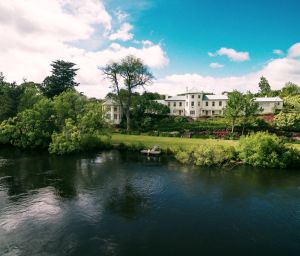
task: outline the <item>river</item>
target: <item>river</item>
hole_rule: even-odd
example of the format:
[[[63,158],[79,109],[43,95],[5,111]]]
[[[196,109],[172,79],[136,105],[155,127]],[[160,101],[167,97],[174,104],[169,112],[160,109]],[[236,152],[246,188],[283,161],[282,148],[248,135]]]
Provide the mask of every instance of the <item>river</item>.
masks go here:
[[[189,255],[300,255],[300,172],[288,170],[266,170],[243,167],[231,169],[196,168],[181,165],[172,159],[164,157],[151,159],[132,152],[111,151],[60,157],[50,156],[44,152],[25,152],[1,149],[0,154],[0,255],[30,255],[126,255],[130,256]]]

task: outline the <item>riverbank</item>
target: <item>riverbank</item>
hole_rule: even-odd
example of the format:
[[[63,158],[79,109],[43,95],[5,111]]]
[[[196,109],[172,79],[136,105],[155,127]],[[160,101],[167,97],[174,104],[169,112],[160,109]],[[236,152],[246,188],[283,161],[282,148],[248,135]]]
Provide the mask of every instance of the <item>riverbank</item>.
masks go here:
[[[232,140],[214,139],[192,138],[165,137],[152,136],[136,135],[132,135],[114,133],[111,138],[113,144],[119,144],[121,143],[127,146],[137,146],[137,147],[142,145],[148,147],[152,147],[158,144],[164,152],[173,147],[187,147],[205,145],[215,145],[228,146],[232,146],[236,147],[238,143],[238,140]],[[289,143],[287,144],[300,151],[300,144]]]

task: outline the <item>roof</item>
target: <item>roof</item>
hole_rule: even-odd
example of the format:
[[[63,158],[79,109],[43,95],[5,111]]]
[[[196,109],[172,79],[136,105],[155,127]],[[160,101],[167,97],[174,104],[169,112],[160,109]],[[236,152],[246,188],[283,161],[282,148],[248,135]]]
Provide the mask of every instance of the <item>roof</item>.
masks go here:
[[[203,100],[228,100],[228,96],[224,95],[205,95],[203,98]]]
[[[173,96],[169,98],[166,98],[165,101],[185,101],[185,96],[181,96],[177,95],[178,96]]]
[[[282,102],[283,100],[279,97],[258,97],[254,99],[256,100],[254,101],[259,102]]]
[[[121,105],[118,103],[114,100],[110,98],[106,98],[103,103],[103,105]]]
[[[161,104],[165,104],[165,100],[153,100],[156,102]]]

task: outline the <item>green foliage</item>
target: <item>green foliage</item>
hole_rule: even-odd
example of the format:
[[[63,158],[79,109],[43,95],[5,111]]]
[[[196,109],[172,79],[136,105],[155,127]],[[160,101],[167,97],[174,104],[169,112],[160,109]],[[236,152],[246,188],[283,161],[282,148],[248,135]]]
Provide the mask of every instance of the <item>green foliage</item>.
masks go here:
[[[84,133],[74,122],[72,119],[65,119],[65,125],[61,132],[54,132],[52,136],[52,141],[49,146],[49,153],[54,154],[60,155],[73,153],[81,151],[86,151],[98,148],[108,147],[109,143],[109,139],[105,142],[101,140],[100,136],[97,136],[97,134],[88,133],[88,132]],[[98,130],[98,134],[100,133]]]
[[[55,61],[51,64],[52,68],[52,72],[51,76],[46,77],[43,82],[42,85],[42,90],[45,96],[49,97],[47,98],[52,98],[69,89],[74,89],[79,84],[75,82],[76,71],[77,73],[78,69],[74,68],[75,64],[70,62],[66,62],[62,60],[59,60]]]
[[[45,97],[40,93],[40,91],[34,83],[26,83],[21,85],[22,89],[23,87],[23,91],[20,97],[18,105],[18,112],[21,112],[27,109],[29,109],[38,102]]]
[[[287,82],[283,88],[282,89],[280,95],[281,97],[285,97],[295,95],[300,94],[300,87],[297,85],[291,82]]]
[[[80,147],[80,145],[81,135],[79,130],[71,119],[66,119],[65,124],[65,125],[60,133],[53,133],[52,137],[52,141],[49,146],[49,152],[53,154],[66,154],[79,151]]]
[[[2,73],[0,73],[0,103],[1,101],[0,108],[0,121],[7,119],[16,115],[18,111],[18,104],[20,96],[22,93],[22,88],[15,83],[9,83],[5,82],[5,79]]]
[[[81,115],[84,111],[85,105],[86,105],[88,101],[86,97],[81,95],[77,92],[73,90],[68,90],[53,98],[53,103],[56,114],[56,122],[58,126],[58,127],[62,127],[64,124],[66,119],[71,119],[76,122],[77,120],[78,115]]]
[[[250,122],[253,121],[253,117],[258,113],[262,111],[263,110],[259,107],[259,103],[254,101],[254,96],[251,92],[247,92],[244,96],[242,111],[242,125],[243,129],[242,130],[242,135],[244,132],[244,130],[247,125],[249,125]]]
[[[300,113],[286,113],[280,112],[279,114],[275,116],[273,123],[274,124],[276,128],[287,131],[299,131],[300,129]]]
[[[271,168],[284,168],[298,164],[299,164],[300,158],[299,152],[292,148],[287,147],[283,140],[275,135],[270,134],[263,132],[257,132],[259,133],[249,135],[241,138],[237,148],[239,154],[239,158],[245,163],[254,166],[258,167]]]
[[[18,147],[25,148],[47,147],[50,141],[51,136],[55,128],[54,123],[54,112],[52,102],[47,99],[42,99],[34,105],[32,109],[28,109],[18,113],[16,117],[8,119],[9,120],[3,122],[1,126],[1,135],[2,139],[0,141],[9,142],[13,145]],[[6,136],[6,139],[2,138]]]
[[[233,91],[233,92],[228,95],[228,100],[226,104],[226,106],[224,110],[224,114],[225,118],[229,120],[231,123],[231,127],[232,127],[231,131],[234,132],[235,125],[238,118],[241,114],[243,110],[244,98],[242,93],[236,90]]]
[[[234,147],[225,147],[221,145],[200,145],[196,147],[184,148],[176,148],[172,150],[174,154],[176,159],[182,163],[187,164],[193,164],[199,166],[220,166],[229,163],[235,159],[236,153]]]
[[[126,128],[129,133],[131,126],[131,113],[130,109],[132,108],[133,99],[132,99],[134,91],[139,88],[151,83],[154,77],[147,67],[143,64],[142,60],[133,56],[127,56],[119,62],[116,62],[106,66],[103,70],[104,75],[109,79],[112,85],[113,89],[117,96],[117,99],[121,106],[126,117]],[[122,88],[126,92],[122,94]]]
[[[288,111],[295,111],[300,112],[300,95],[290,95],[288,96],[284,98],[283,98],[285,110]]]
[[[268,81],[265,77],[262,76],[260,79],[259,86],[260,90],[260,94],[261,96],[265,96],[269,95],[269,94],[271,91],[271,87]]]

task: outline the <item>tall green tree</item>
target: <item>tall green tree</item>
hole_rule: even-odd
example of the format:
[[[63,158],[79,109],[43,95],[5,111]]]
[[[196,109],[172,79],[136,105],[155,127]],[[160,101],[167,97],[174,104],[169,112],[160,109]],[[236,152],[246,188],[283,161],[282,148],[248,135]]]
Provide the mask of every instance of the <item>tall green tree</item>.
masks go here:
[[[287,82],[284,87],[283,87],[281,92],[280,95],[281,97],[285,97],[295,95],[300,94],[300,87],[297,85],[291,82]]]
[[[260,94],[263,96],[266,96],[271,93],[271,87],[267,79],[263,76],[260,79],[259,86],[260,90]]]
[[[45,96],[49,97],[47,98],[52,98],[69,89],[73,89],[80,84],[75,81],[76,74],[78,73],[76,73],[79,69],[73,67],[77,64],[75,64],[71,62],[67,62],[62,60],[56,60],[51,64],[52,68],[52,74],[44,79],[44,80],[41,86],[43,92]]]
[[[248,91],[244,96],[243,94],[244,101],[243,99],[242,116],[242,134],[244,134],[245,127],[249,124],[250,120],[257,114],[263,110],[259,107],[259,103],[255,101],[254,95],[250,92]]]
[[[233,133],[236,125],[237,119],[241,116],[243,109],[244,105],[244,98],[242,93],[236,90],[234,90],[234,91],[228,94],[228,100],[226,104],[226,106],[224,110],[224,115],[226,119],[228,119],[231,124],[231,132]]]
[[[109,79],[112,85],[113,90],[117,95],[118,100],[120,104],[124,114],[126,118],[126,123],[127,131],[129,132],[131,128],[131,117],[130,110],[132,106],[132,98],[134,91],[146,85],[151,83],[154,78],[152,74],[139,58],[132,56],[127,56],[119,62],[116,62],[106,66],[103,70],[104,75]],[[121,89],[124,89],[126,91],[125,95],[121,95]]]

